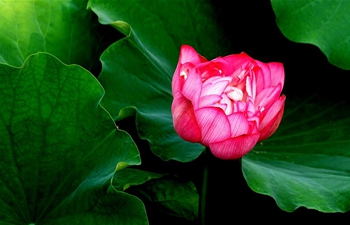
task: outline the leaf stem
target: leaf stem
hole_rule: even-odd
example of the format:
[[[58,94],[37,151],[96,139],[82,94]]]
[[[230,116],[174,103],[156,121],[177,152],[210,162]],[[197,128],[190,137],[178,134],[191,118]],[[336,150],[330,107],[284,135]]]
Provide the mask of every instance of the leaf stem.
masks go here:
[[[199,210],[200,215],[201,225],[205,225],[205,218],[206,212],[205,214],[206,208],[207,189],[208,177],[208,151],[210,151],[211,150],[207,147],[206,147],[203,153],[204,157],[203,175],[202,179],[202,183],[200,201]]]

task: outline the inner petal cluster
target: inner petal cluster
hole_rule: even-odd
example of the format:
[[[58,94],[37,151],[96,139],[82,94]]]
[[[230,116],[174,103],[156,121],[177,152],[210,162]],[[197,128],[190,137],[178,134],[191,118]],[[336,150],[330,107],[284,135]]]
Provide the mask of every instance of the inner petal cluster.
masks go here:
[[[249,68],[247,69],[241,69],[240,71],[236,71],[236,75],[226,76],[220,72],[220,76],[217,75],[209,77],[206,75],[207,80],[203,78],[202,90],[199,103],[199,107],[203,107],[208,106],[221,108],[225,113],[227,115],[238,112],[243,112],[247,118],[251,117],[255,117],[260,115],[260,110],[256,110],[254,103],[256,89],[255,91],[255,79],[254,75]]]

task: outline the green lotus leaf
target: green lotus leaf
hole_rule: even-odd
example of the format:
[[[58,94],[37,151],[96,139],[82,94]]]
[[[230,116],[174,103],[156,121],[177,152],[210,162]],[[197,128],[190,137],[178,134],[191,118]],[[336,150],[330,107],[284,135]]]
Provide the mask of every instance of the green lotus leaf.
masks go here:
[[[126,37],[110,46],[101,56],[102,66],[102,71],[98,79],[106,90],[106,94],[101,103],[111,114],[116,121],[132,115],[136,115],[136,123],[138,132],[141,138],[149,141],[151,150],[165,161],[171,159],[184,162],[193,161],[205,148],[198,144],[191,144],[180,139],[174,130],[172,122],[171,109],[172,96],[171,91],[171,80],[179,55],[180,46],[185,43],[193,46],[204,55],[211,57],[226,53],[226,49],[219,42],[225,40],[215,22],[210,4],[204,1],[197,2],[180,0],[169,3],[165,1],[116,1],[90,0],[88,4],[89,8],[98,15],[100,22],[114,27],[123,33]],[[196,11],[195,17],[191,11]]]
[[[90,70],[97,62],[96,54],[99,47],[100,38],[97,34],[98,21],[94,22],[94,13],[86,9],[87,0],[26,0],[24,1],[0,1],[0,40],[1,44],[0,49],[0,62],[15,66],[21,66],[29,55],[38,52],[47,52],[53,54],[66,64],[78,64]]]
[[[334,0],[330,1],[318,0],[295,1],[275,0],[271,0],[272,6],[275,13],[278,27],[287,38],[295,42],[314,44],[319,47],[322,52],[326,55],[330,63],[340,68],[350,70],[350,25],[349,27],[350,16],[349,12],[350,6],[350,1]]]
[[[348,114],[350,107],[345,101],[337,104],[332,104],[327,101],[311,100],[305,101],[287,101],[285,115],[279,128],[273,136],[257,145],[254,149],[242,159],[242,167],[244,176],[253,191],[272,196],[280,208],[290,212],[301,206],[323,212],[344,212],[350,210],[350,166],[350,135],[349,131],[350,121]]]
[[[29,57],[21,68],[0,64],[0,137],[0,224],[148,224],[143,203],[137,198],[129,194],[117,191],[111,188],[111,181],[116,170],[121,170],[127,166],[140,164],[139,153],[133,141],[126,132],[118,130],[109,114],[100,104],[105,91],[94,76],[80,66],[73,65],[69,66],[64,64],[50,54],[39,53]]]

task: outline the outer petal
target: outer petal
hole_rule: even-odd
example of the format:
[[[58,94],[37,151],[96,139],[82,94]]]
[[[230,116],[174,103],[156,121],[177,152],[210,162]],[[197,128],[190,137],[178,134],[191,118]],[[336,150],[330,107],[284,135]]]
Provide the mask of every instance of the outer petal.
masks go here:
[[[198,108],[200,95],[201,95],[202,87],[202,80],[198,70],[195,68],[193,68],[189,73],[187,78],[184,82],[181,93],[188,99],[191,100],[194,107],[196,109]]]
[[[172,106],[172,110],[173,122],[175,130],[181,138],[182,138],[187,141],[192,142],[200,142],[201,140],[201,132],[195,117],[194,110],[191,101],[190,101],[183,96],[180,92],[177,92],[173,101]]]
[[[172,78],[172,95],[175,96],[175,93],[179,91],[180,91],[181,87],[180,72],[182,66],[179,62],[177,65],[177,67]]]
[[[284,85],[285,74],[284,69],[284,68],[282,63],[274,62],[270,62],[272,63],[268,63],[269,68],[270,66],[271,76],[271,86],[275,86],[279,84],[277,83],[281,83],[282,89]]]
[[[209,146],[209,143],[221,141],[231,137],[231,131],[230,124],[224,112],[221,108],[213,107],[205,107],[199,109],[195,111],[195,116],[196,114],[197,121],[202,133],[202,139],[201,143],[206,146]]]
[[[234,69],[234,70],[238,70],[245,69],[247,65],[253,61],[255,60],[253,59],[245,53],[243,52],[239,54],[233,54],[223,57]]]
[[[278,101],[276,101],[266,113],[265,117],[263,118],[259,128],[260,132],[260,136],[259,141],[266,139],[272,135],[277,129],[282,119],[283,113],[284,113],[285,99],[286,98],[284,95],[280,97]]]
[[[265,107],[263,108],[268,109],[279,97],[281,93],[282,89],[281,84],[279,84],[275,87],[269,87],[265,89],[264,89],[256,96],[255,103],[255,107],[258,108]]]
[[[204,57],[198,54],[194,48],[188,45],[182,45],[180,50],[180,54],[178,62],[172,81],[172,94],[175,95],[175,94],[180,88],[180,75],[183,64],[188,63],[193,65],[193,67],[203,62],[207,61]]]
[[[257,94],[262,90],[271,86],[271,72],[269,66],[261,62],[257,61],[257,65],[253,70],[255,75],[256,83],[256,92]]]
[[[216,59],[212,60],[212,61],[216,63],[218,69],[220,69],[222,75],[229,76],[234,72],[234,68],[233,65],[224,58],[222,57],[217,57]]]
[[[203,80],[206,80],[210,78],[210,77],[217,76],[222,76],[223,74],[222,67],[223,67],[222,63],[214,61],[207,61],[209,62],[205,62],[198,65],[197,68],[200,70]]]
[[[183,64],[189,62],[190,62],[195,65],[201,63],[204,57],[203,57],[197,53],[197,51],[192,47],[188,45],[182,45],[180,51],[179,63]]]
[[[174,96],[177,91],[181,91],[184,85],[184,83],[190,72],[195,67],[191,62],[183,64],[178,64],[178,65],[172,79],[172,93]],[[186,76],[180,74],[183,72],[185,72]]]
[[[236,159],[240,158],[251,150],[252,150],[258,141],[259,137],[259,133],[254,133],[256,134],[238,136],[238,137],[228,139],[220,142],[210,143],[209,147],[214,156],[218,157],[218,158],[227,160],[232,159]]]

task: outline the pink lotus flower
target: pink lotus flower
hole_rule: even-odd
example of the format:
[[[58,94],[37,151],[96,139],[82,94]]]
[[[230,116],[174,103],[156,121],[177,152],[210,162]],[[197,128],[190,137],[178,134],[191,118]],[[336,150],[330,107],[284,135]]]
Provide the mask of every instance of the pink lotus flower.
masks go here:
[[[264,63],[254,59],[244,53],[225,56],[208,61],[190,46],[182,45],[179,60],[172,82],[172,92],[174,99],[172,105],[172,111],[174,127],[179,136],[190,142],[198,142],[205,146],[209,147],[215,156],[222,159],[237,159],[249,152],[258,142],[268,138],[275,132],[281,121],[284,112],[285,96],[280,96],[284,83],[284,69],[282,64],[276,62]]]

